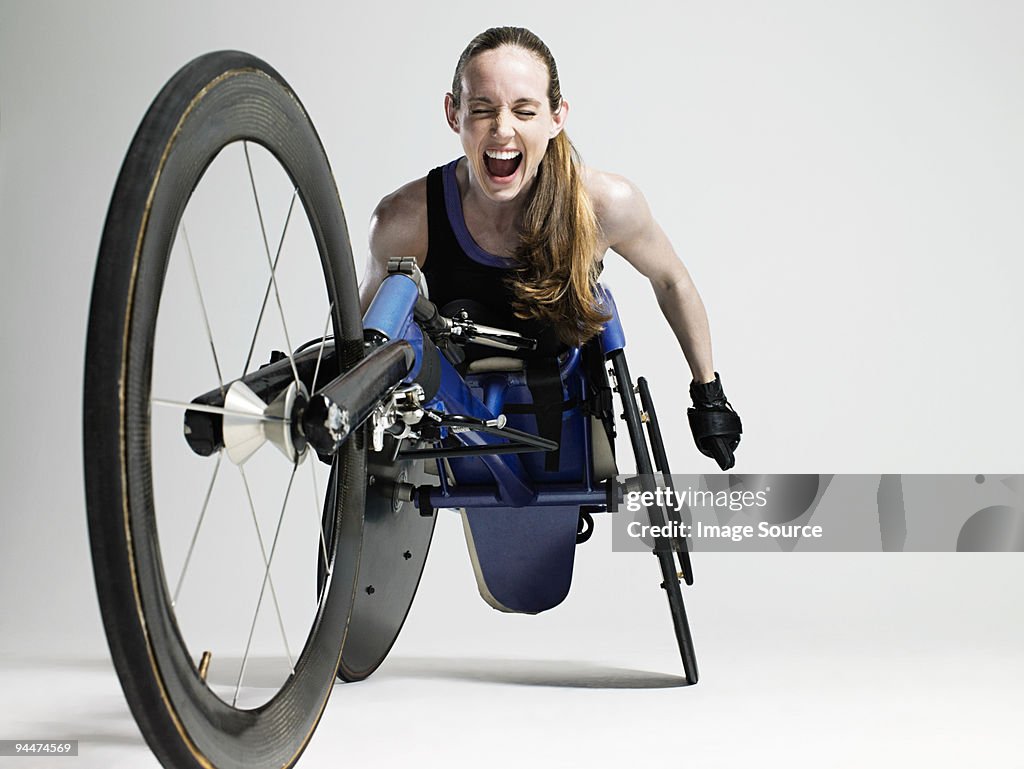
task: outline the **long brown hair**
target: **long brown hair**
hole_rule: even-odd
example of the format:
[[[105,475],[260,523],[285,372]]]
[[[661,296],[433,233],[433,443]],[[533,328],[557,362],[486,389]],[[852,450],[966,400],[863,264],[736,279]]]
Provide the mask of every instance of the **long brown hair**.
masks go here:
[[[582,343],[599,332],[609,318],[596,294],[599,267],[597,258],[598,222],[582,180],[580,156],[563,130],[549,142],[523,213],[519,244],[515,254],[517,265],[507,280],[513,294],[513,309],[518,317],[535,319],[552,325],[563,342],[574,345]],[[552,113],[560,110],[562,98],[556,64],[550,51],[543,41],[529,30],[518,27],[495,27],[478,34],[464,50],[456,67],[452,87],[454,108],[460,108],[463,75],[467,65],[478,54],[504,46],[516,46],[534,54],[547,68],[549,77],[548,98]]]

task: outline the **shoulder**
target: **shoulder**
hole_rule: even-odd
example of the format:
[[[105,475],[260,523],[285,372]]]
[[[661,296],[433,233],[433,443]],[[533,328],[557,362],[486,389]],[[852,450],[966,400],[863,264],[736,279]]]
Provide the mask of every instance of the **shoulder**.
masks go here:
[[[590,198],[600,228],[610,246],[632,238],[647,225],[651,215],[645,198],[637,186],[624,176],[591,168],[585,168],[583,174],[584,186]]]
[[[386,258],[397,255],[415,256],[421,261],[426,255],[428,240],[427,205],[427,190],[426,177],[422,177],[404,185],[380,200],[372,215],[370,225],[370,243],[371,253]]]

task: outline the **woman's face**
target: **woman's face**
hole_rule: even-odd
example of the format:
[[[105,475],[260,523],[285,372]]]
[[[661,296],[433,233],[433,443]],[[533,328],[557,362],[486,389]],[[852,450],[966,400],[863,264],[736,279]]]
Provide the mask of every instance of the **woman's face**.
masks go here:
[[[445,105],[449,124],[459,136],[469,163],[471,179],[487,197],[497,202],[513,200],[532,185],[549,140],[561,132],[569,105],[563,100],[557,113],[551,111],[547,95],[549,82],[546,66],[532,53],[518,47],[504,46],[476,55],[466,66],[463,76],[460,108],[455,110],[452,94],[446,95]]]

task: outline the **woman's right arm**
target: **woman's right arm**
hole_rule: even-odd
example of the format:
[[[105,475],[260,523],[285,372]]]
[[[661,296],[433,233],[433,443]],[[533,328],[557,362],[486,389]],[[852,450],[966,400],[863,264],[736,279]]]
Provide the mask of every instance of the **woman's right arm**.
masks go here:
[[[426,181],[425,177],[409,183],[383,198],[378,204],[371,218],[369,230],[369,260],[360,285],[360,296],[361,312],[365,313],[377,290],[387,274],[387,261],[393,257],[415,257],[421,267],[426,259],[428,237],[426,194]]]

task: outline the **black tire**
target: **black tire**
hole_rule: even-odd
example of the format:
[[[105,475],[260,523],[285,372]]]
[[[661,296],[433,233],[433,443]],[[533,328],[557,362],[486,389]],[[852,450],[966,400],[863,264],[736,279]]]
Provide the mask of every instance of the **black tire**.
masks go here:
[[[237,709],[214,694],[204,682],[182,638],[164,574],[155,520],[150,451],[152,348],[168,259],[182,212],[207,167],[226,144],[243,141],[261,145],[276,157],[299,193],[319,254],[342,369],[362,356],[362,334],[355,275],[344,216],[323,147],[299,100],[280,76],[263,61],[241,52],[218,52],[199,57],[180,70],[159,93],[139,127],[118,178],[105,225],[94,282],[87,341],[84,404],[84,452],[87,507],[95,579],[108,642],[127,702],[148,744],[165,767],[247,768],[292,766],[306,746],[326,704],[338,666],[358,570],[366,471],[362,435],[348,441],[335,460],[335,482],[327,491],[336,524],[326,548],[333,570],[291,674],[270,701],[252,710]]]
[[[680,577],[676,570],[672,544],[668,538],[658,537],[655,544],[654,554],[658,560],[662,578],[661,587],[666,591],[673,628],[688,684],[697,684],[699,677],[698,668],[691,633],[680,587]],[[636,462],[637,475],[650,477],[654,476],[654,468],[636,400],[636,394],[623,351],[618,349],[609,355],[623,409],[622,417],[626,423]],[[663,510],[655,505],[648,508],[652,525],[663,526],[668,520]]]

